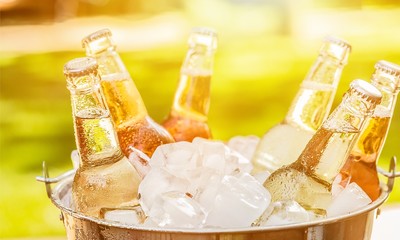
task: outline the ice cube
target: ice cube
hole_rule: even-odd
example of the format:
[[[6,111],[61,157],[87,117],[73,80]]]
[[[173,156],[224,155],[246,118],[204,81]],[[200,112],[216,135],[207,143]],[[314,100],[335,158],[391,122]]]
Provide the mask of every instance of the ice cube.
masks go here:
[[[216,197],[219,192],[220,187],[222,183],[223,175],[216,174],[213,170],[202,168],[202,176],[193,181],[190,187],[189,191],[194,197],[201,205],[207,214],[212,208]]]
[[[146,217],[143,211],[139,205],[132,207],[127,207],[116,209],[111,209],[103,208],[102,207],[100,216],[106,220],[118,222],[126,224],[136,225],[143,224],[146,218]]]
[[[257,221],[255,225],[260,226],[282,225],[287,224],[291,224],[301,222],[306,222],[311,220],[311,217],[308,211],[306,210],[299,204],[295,201],[291,200],[283,201],[274,202],[261,216]]]
[[[73,166],[74,169],[78,169],[80,165],[80,158],[78,150],[73,150],[71,153],[71,159]]]
[[[147,217],[144,222],[141,226],[143,227],[154,228],[158,227],[158,224],[157,224],[152,220],[148,217]]]
[[[330,205],[327,209],[327,215],[328,217],[341,215],[352,212],[365,206],[372,202],[372,201],[366,193],[354,182],[352,182],[347,186],[335,197]]]
[[[170,172],[174,175],[180,177],[187,177],[187,171],[190,171],[196,168],[200,165],[199,161],[199,157],[197,147],[191,143],[182,141],[171,144],[165,144],[158,147],[152,156],[150,160],[150,167],[164,167]]]
[[[201,152],[201,162],[204,167],[215,169],[217,172],[224,173],[226,161],[225,162],[226,156],[226,149],[224,144],[220,142],[208,141],[207,140],[201,141],[197,138],[195,142],[196,143],[198,144],[199,148],[198,150]]]
[[[72,209],[74,209],[72,197],[72,187],[69,187],[67,191],[64,196],[62,196],[61,200],[61,204],[66,207]]]
[[[341,185],[342,179],[342,175],[339,173],[335,178],[333,182],[332,183],[331,191],[333,199],[334,198],[339,194],[339,193],[343,191],[344,187]]]
[[[263,171],[258,173],[257,173],[252,176],[256,179],[257,179],[258,182],[262,184],[264,184],[265,181],[267,181],[268,177],[272,174],[268,171]]]
[[[138,173],[141,178],[145,178],[143,177],[149,172],[151,168],[149,164],[150,160],[150,159],[146,154],[139,150],[131,146],[129,146],[129,148],[131,152],[128,159],[129,161],[134,167]]]
[[[160,226],[188,228],[199,228],[203,226],[205,218],[205,214],[203,211],[201,206],[188,194],[176,191],[170,191],[162,194],[158,197],[150,210],[148,215],[151,220]]]
[[[252,169],[253,168],[252,165],[248,159],[244,157],[240,154],[234,151],[230,150],[230,154],[228,156],[226,160],[225,174],[231,175],[238,171],[244,173],[249,173]]]
[[[188,187],[191,184],[188,180],[176,177],[170,173],[165,169],[161,168],[153,168],[145,177],[140,184],[138,189],[139,197],[139,201],[144,211],[147,213],[158,196],[165,192],[172,191],[177,191],[186,192]]]
[[[252,135],[248,136],[237,136],[233,137],[228,141],[227,145],[232,149],[238,152],[246,158],[250,160],[251,160],[254,154],[257,145],[260,140],[260,138],[256,136]]]
[[[241,173],[235,176],[224,176],[218,193],[213,202],[213,206],[208,215],[206,221],[206,226],[225,227],[229,228],[232,227],[248,227],[263,213],[271,201],[271,197],[268,191],[255,179],[250,175],[246,173]],[[213,200],[207,200],[211,202]]]

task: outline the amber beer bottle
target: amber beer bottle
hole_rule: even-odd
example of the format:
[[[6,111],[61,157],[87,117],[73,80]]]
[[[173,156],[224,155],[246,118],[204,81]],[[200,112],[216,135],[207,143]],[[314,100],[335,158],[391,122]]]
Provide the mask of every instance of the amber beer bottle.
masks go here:
[[[371,82],[382,94],[382,101],[376,108],[371,117],[367,118],[366,122],[344,166],[341,171],[342,182],[343,186],[350,182],[355,182],[367,193],[372,200],[376,200],[380,194],[380,188],[376,164],[383,148],[395,107],[397,98],[400,88],[400,66],[386,61],[378,61],[375,66],[375,70],[371,78]]]
[[[263,184],[270,192],[272,196],[272,201],[276,201],[295,200],[306,209],[315,211],[320,214],[324,214],[326,208],[331,201],[331,184],[343,165],[364,123],[367,116],[371,115],[377,104],[379,104],[382,95],[374,86],[362,80],[355,80],[350,84],[350,88],[344,96],[341,103],[332,113],[329,117],[316,132],[307,144],[305,148],[296,161],[289,165],[280,168],[271,174],[269,178]]]
[[[331,108],[337,87],[343,68],[347,64],[347,60],[351,50],[351,46],[346,41],[330,36],[325,38],[318,57],[316,61],[303,81],[297,94],[293,101],[285,118],[281,123],[268,130],[262,138],[256,148],[252,161],[254,167],[252,173],[255,174],[267,170],[271,173],[284,165],[288,165],[296,160],[305,146],[317,129],[328,116]]]
[[[211,138],[211,132],[207,122],[210,100],[210,84],[213,68],[214,55],[217,45],[217,35],[214,31],[207,28],[194,28],[188,40],[189,49],[181,69],[181,75],[171,110],[167,119],[163,122],[163,126],[169,131],[176,141],[191,141],[196,137],[200,137],[208,139]]]
[[[77,147],[80,157],[80,165],[75,175],[72,186],[72,197],[75,210],[92,217],[99,217],[101,208],[116,208],[122,206],[128,206],[137,204],[137,193],[140,178],[136,170],[129,162],[120,149],[118,141],[111,118],[102,94],[97,69],[98,67],[95,58],[79,58],[69,61],[64,67],[64,72],[67,82],[67,87],[71,94],[72,109],[74,122],[75,136]]]
[[[139,92],[124,65],[119,55],[116,51],[116,46],[113,41],[111,31],[107,29],[103,29],[89,35],[82,40],[83,47],[86,49],[86,55],[94,57],[98,62],[101,79],[101,85],[111,116],[116,128],[122,151],[127,157],[131,152],[129,146],[135,147],[151,157],[156,148],[162,144],[174,142],[172,136],[161,126],[151,119],[144,104]]]

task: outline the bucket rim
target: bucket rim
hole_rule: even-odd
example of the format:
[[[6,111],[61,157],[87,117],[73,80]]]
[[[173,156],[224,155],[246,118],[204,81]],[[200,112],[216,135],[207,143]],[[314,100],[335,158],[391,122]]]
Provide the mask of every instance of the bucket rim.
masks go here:
[[[73,176],[64,179],[55,186],[51,194],[50,199],[57,208],[61,210],[62,214],[68,214],[75,218],[92,222],[103,226],[127,229],[131,230],[162,233],[174,233],[197,234],[206,234],[235,233],[261,232],[272,231],[286,230],[302,228],[306,228],[322,226],[337,222],[344,221],[369,212],[376,209],[384,203],[389,196],[390,192],[385,184],[381,183],[380,186],[381,192],[380,196],[376,200],[364,207],[350,213],[334,217],[330,217],[320,220],[315,220],[307,222],[273,226],[259,226],[251,227],[229,228],[175,228],[153,227],[149,227],[115,222],[87,216],[68,207],[64,206],[59,195],[72,183]]]

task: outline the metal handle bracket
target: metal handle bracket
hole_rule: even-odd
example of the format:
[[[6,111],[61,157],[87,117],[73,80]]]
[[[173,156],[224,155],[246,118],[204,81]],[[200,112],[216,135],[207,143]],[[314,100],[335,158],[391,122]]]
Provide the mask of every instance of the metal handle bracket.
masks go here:
[[[395,178],[400,177],[400,172],[396,172],[396,164],[397,160],[396,156],[393,156],[390,161],[389,171],[386,171],[378,167],[377,169],[379,173],[388,178],[387,183],[388,192],[391,192],[394,186]]]
[[[68,171],[54,178],[50,178],[49,175],[47,166],[45,161],[44,160],[42,164],[43,172],[43,176],[38,176],[37,175],[36,180],[40,182],[44,182],[46,187],[47,196],[50,198],[52,193],[51,184],[60,182],[62,180],[74,175],[76,171],[75,169],[71,170]]]

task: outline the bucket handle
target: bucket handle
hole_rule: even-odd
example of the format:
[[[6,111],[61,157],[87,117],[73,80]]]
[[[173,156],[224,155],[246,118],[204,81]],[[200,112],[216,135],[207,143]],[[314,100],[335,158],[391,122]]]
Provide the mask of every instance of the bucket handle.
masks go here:
[[[380,174],[388,178],[387,183],[387,189],[389,193],[391,192],[394,186],[395,178],[400,177],[400,172],[396,172],[396,164],[397,160],[396,156],[393,156],[390,161],[389,171],[386,171],[382,169],[379,167],[377,169]]]
[[[51,184],[60,182],[61,181],[69,177],[74,175],[76,171],[75,169],[70,170],[54,178],[49,178],[49,174],[47,166],[45,161],[44,160],[42,164],[43,172],[43,176],[38,176],[37,175],[36,180],[40,182],[44,182],[46,187],[46,190],[48,198],[51,198],[52,193]]]

